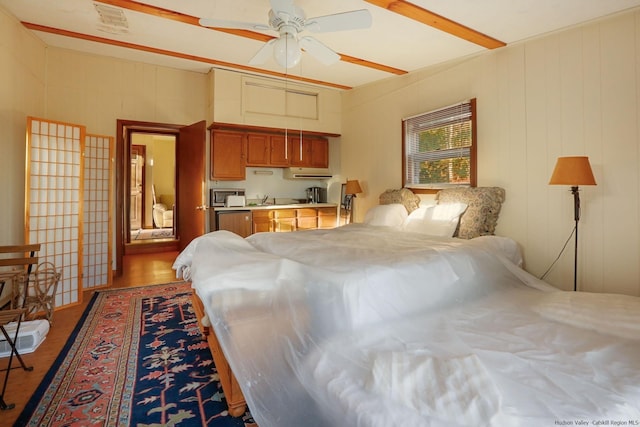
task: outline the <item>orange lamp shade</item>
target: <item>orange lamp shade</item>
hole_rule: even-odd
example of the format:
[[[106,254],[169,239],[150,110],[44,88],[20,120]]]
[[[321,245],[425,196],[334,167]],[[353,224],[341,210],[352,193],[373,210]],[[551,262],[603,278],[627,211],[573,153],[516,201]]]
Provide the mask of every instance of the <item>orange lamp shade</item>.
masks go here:
[[[568,157],[558,157],[553,173],[549,182],[550,185],[567,185],[571,186],[590,185],[597,185],[587,156],[572,156]]]
[[[355,194],[362,193],[362,189],[361,188],[358,180],[347,180],[345,188],[345,194],[349,195],[349,194],[353,195]]]

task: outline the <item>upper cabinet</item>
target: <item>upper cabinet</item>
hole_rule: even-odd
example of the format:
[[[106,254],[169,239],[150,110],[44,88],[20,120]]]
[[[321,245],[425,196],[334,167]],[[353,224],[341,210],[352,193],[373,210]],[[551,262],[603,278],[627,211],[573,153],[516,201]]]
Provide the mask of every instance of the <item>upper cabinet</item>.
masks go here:
[[[277,167],[285,167],[289,166],[291,155],[290,144],[288,139],[283,135],[271,135],[269,139],[270,141],[270,161],[269,165]]]
[[[312,132],[308,135],[297,133],[297,136],[288,135],[284,129],[262,128],[229,124],[215,123],[211,126],[211,180],[245,180],[247,166],[260,167],[287,167],[294,166],[298,167],[329,168],[329,142],[325,135],[319,135]]]
[[[209,73],[211,103],[207,120],[211,122],[258,126],[273,128],[302,129],[320,134],[341,134],[342,90],[297,82],[240,73],[228,70],[214,69]]]
[[[240,132],[222,131],[218,130],[212,132],[211,139],[211,179],[216,180],[244,180],[246,177],[246,136],[244,132]]]
[[[270,166],[270,154],[271,150],[270,143],[270,135],[251,133],[246,134],[247,151],[246,166]]]
[[[291,156],[290,143],[284,135],[271,135],[267,133],[262,134],[253,132],[249,132],[246,136],[247,140],[247,166],[281,167],[285,167],[289,166],[289,160]]]
[[[247,134],[247,166],[282,167],[296,166],[303,167],[326,168],[329,166],[329,147],[328,140],[324,138],[314,137],[293,137],[281,135],[258,134],[252,132]]]
[[[303,138],[297,137],[291,138],[291,156],[290,165],[302,167],[328,168],[329,158],[328,143],[327,139],[314,137],[307,138],[303,136]]]

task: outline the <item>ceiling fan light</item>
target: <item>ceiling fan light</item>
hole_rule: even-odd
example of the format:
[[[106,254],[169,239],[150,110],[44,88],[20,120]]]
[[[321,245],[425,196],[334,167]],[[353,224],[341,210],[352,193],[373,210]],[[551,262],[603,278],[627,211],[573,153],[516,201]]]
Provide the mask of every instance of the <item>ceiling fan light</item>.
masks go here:
[[[285,68],[291,68],[297,65],[301,58],[301,52],[299,44],[295,36],[289,33],[285,33],[274,43],[274,56],[277,63]]]

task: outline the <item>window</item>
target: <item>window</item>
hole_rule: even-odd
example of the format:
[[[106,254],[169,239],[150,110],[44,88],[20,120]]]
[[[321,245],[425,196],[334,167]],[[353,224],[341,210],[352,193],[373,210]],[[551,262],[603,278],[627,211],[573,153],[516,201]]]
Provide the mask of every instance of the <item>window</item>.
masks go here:
[[[437,189],[453,186],[476,186],[476,129],[475,98],[455,105],[403,119],[403,182],[404,186],[415,189]]]

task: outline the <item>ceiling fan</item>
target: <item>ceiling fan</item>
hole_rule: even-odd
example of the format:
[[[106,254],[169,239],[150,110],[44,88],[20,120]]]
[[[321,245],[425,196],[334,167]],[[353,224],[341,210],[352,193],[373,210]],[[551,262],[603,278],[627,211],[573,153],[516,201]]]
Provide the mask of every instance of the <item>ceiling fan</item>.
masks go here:
[[[302,49],[326,65],[331,65],[341,59],[338,54],[315,38],[311,36],[298,37],[302,31],[307,30],[311,32],[319,33],[367,28],[371,26],[372,20],[370,12],[366,9],[321,16],[307,19],[303,10],[294,4],[294,0],[270,0],[269,23],[265,24],[232,21],[209,18],[201,18],[199,22],[201,26],[217,28],[241,29],[265,31],[272,30],[278,32],[280,36],[267,42],[248,62],[252,65],[260,65],[267,61],[272,54],[277,63],[285,68],[295,67],[301,59]]]

